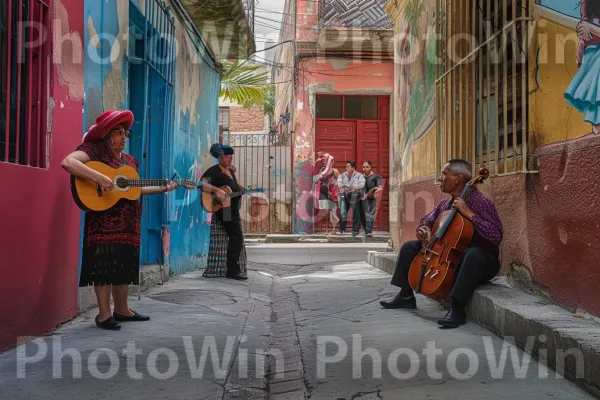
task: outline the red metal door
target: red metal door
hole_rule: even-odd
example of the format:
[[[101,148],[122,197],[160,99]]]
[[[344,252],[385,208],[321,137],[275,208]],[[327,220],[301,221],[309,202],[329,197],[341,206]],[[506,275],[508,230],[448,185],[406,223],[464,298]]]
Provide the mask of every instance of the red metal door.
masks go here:
[[[372,166],[373,172],[379,174],[383,179],[385,186],[383,191],[377,199],[377,214],[373,229],[379,231],[389,231],[389,192],[388,188],[389,170],[389,98],[385,97],[379,97],[378,101],[379,109],[379,120],[358,120],[359,127],[357,131],[358,141],[357,156],[357,169],[361,172],[364,161],[370,160],[373,164]]]

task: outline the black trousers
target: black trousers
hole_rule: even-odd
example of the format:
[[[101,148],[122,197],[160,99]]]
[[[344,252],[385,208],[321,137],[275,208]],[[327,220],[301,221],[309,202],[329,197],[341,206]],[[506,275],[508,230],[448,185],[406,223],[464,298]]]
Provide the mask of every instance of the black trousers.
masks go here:
[[[215,214],[223,226],[229,239],[228,243],[227,260],[227,276],[235,276],[241,272],[239,261],[243,244],[243,233],[241,227],[241,223],[240,216],[235,213],[225,213],[225,217],[222,212],[220,212]]]
[[[466,305],[479,285],[487,282],[497,275],[500,269],[500,262],[497,256],[485,250],[475,247],[469,247],[457,264],[455,271],[455,275],[454,286],[451,294],[451,298],[455,305],[462,306]],[[417,240],[413,240],[403,244],[397,258],[395,270],[391,283],[393,285],[401,288],[401,295],[407,297],[413,295],[414,293],[408,282],[408,277],[410,266],[412,262],[422,247],[421,241]]]

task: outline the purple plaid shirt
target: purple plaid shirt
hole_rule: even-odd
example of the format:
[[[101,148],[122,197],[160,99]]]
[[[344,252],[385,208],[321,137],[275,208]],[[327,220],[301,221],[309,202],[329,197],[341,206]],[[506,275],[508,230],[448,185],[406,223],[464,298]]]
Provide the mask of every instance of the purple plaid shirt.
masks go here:
[[[479,247],[491,251],[498,256],[499,252],[499,246],[503,239],[503,227],[494,205],[485,195],[478,190],[474,190],[469,196],[466,202],[475,215],[473,217],[471,221],[475,228],[475,232],[471,246]],[[450,209],[451,198],[441,201],[436,208],[429,213],[420,221],[419,226],[428,226],[431,230],[435,222],[438,217],[442,212]]]

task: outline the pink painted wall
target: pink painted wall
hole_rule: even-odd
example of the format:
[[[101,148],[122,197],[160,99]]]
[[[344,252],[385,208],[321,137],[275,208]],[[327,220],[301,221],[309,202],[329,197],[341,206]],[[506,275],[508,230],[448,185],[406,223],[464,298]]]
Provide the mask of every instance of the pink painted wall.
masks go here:
[[[600,241],[600,210],[596,205],[600,186],[597,177],[600,173],[600,136],[590,135],[579,139],[543,146],[536,151],[540,164],[539,174],[506,176],[491,179],[479,188],[494,202],[503,224],[504,234],[501,250],[502,275],[507,276],[514,285],[528,292],[543,296],[574,312],[586,312],[598,317],[600,313],[600,297],[598,293],[598,277],[597,248]],[[398,251],[402,243],[415,238],[415,232],[420,218],[446,196],[433,184],[435,176],[427,176],[401,184],[401,197],[405,205],[401,217],[400,225],[402,229],[400,235],[394,237],[394,249]]]
[[[297,12],[296,39],[299,41],[315,42],[317,40],[318,24],[319,0],[297,0]]]
[[[305,59],[299,62],[299,71],[295,109],[295,117],[293,154],[296,179],[296,191],[297,195],[295,233],[312,233],[312,225],[306,211],[306,203],[310,196],[309,191],[313,181],[303,174],[303,164],[314,162],[314,127],[315,121],[312,104],[315,94],[323,93],[354,94],[368,94],[391,95],[394,87],[394,64],[390,62],[379,62],[345,59],[325,58],[321,57]]]
[[[80,143],[82,134],[83,84],[83,65],[76,64],[83,47],[72,49],[69,44],[65,44],[59,65],[54,65],[50,75],[49,125],[51,130],[50,135],[49,168],[45,170],[0,163],[0,209],[1,242],[0,276],[0,351],[14,347],[19,336],[37,335],[52,331],[57,325],[74,317],[77,312],[77,287],[80,237],[80,215],[71,198],[68,175],[60,166],[61,159]],[[63,35],[69,32],[79,38],[83,38],[83,0],[50,0],[50,21],[60,21]]]

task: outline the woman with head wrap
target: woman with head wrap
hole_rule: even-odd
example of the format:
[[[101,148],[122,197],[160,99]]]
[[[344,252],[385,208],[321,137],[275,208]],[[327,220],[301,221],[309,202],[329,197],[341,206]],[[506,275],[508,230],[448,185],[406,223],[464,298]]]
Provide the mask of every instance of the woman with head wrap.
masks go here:
[[[203,272],[203,277],[208,278],[219,278],[227,276],[227,256],[229,239],[225,230],[218,218],[212,218],[211,223],[209,247],[209,251],[207,259],[207,265]],[[245,245],[243,243],[239,263],[241,270],[241,275],[245,277],[247,276],[247,261]],[[236,169],[234,165],[229,168],[234,175],[236,173]]]
[[[243,248],[244,243],[239,210],[240,206],[240,197],[233,197],[229,207],[224,207],[217,211],[214,215],[225,231],[228,237],[227,258],[227,273],[225,277],[238,280],[246,280],[247,276],[242,272],[242,267],[240,264],[240,258]],[[237,192],[241,190],[234,173],[231,169],[234,150],[229,146],[216,143],[212,146],[210,150],[211,155],[217,159],[218,163],[206,171],[201,178],[204,184],[200,186],[201,191],[214,193],[219,203],[223,204],[225,200],[225,191],[221,188],[228,186],[232,191]]]
[[[339,198],[339,190],[337,184],[337,172],[333,167],[334,159],[329,153],[318,153],[319,158],[316,161],[313,173],[313,181],[315,184],[315,192],[314,204],[317,209],[326,210],[332,223],[333,228],[330,233],[326,228],[326,233],[334,234],[339,220],[337,216],[337,209]]]

